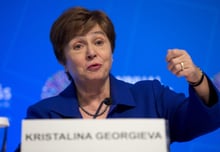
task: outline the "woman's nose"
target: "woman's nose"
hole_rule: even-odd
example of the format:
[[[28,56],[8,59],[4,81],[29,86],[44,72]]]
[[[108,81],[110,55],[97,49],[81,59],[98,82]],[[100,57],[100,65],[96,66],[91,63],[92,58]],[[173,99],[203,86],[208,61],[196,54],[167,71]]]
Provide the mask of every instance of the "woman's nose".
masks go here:
[[[90,60],[96,57],[97,56],[96,52],[92,46],[88,46],[87,51],[87,59]]]
[[[96,54],[88,54],[87,57],[88,60],[91,60],[96,57]]]

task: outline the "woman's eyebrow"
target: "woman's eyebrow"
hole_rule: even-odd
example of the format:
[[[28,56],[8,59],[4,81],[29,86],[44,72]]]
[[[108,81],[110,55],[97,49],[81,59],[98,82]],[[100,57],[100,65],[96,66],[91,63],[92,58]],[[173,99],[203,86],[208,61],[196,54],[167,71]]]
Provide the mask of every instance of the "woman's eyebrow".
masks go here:
[[[106,36],[106,34],[102,31],[95,31],[88,34],[91,35],[97,35],[102,34],[100,35]],[[78,41],[79,40],[84,40],[82,39],[86,36],[77,36],[73,39]]]
[[[91,34],[101,34],[105,36],[106,34],[102,31],[93,31],[95,32],[91,32]]]

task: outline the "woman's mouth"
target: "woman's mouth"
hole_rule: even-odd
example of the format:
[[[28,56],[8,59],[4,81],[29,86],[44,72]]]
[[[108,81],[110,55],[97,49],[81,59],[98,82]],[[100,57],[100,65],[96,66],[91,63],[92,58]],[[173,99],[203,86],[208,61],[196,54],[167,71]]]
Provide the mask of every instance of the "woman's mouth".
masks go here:
[[[91,64],[93,65],[89,65],[87,68],[88,71],[93,71],[91,72],[97,71],[101,68],[101,64]]]

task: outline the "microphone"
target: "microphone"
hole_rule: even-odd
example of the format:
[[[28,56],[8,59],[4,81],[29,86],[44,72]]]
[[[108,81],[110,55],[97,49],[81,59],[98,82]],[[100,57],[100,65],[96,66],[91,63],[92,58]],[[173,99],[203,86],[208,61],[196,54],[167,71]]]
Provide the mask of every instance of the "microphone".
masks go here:
[[[101,115],[104,114],[107,109],[107,107],[111,105],[112,104],[112,100],[109,96],[109,98],[105,98],[100,104],[97,110],[96,111],[96,112],[93,117],[93,119],[97,119],[95,118]],[[104,105],[105,103],[106,107],[104,111],[100,113],[101,107],[102,109],[103,103]]]
[[[112,104],[112,100],[109,96],[109,98],[105,98],[103,101],[105,105],[106,104],[108,106]]]

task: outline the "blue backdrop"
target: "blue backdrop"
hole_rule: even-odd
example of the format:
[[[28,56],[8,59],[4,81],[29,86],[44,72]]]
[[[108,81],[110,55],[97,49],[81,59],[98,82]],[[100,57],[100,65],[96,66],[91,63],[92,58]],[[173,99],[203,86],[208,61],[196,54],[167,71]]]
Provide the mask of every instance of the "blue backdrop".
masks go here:
[[[105,11],[111,18],[115,26],[117,36],[112,73],[122,79],[133,82],[142,79],[159,79],[163,84],[168,85],[178,92],[183,92],[187,94],[187,84],[183,78],[177,78],[168,71],[166,65],[165,58],[168,48],[177,48],[186,49],[191,55],[195,63],[199,66],[214,80],[219,75],[220,69],[219,59],[220,55],[220,0],[119,0],[111,0],[107,1],[95,0],[45,0],[41,1],[37,0],[0,0],[0,115],[10,117],[10,124],[8,140],[8,152],[13,151],[19,142],[21,137],[21,120],[25,117],[27,107],[41,99],[45,92],[50,95],[60,89],[49,91],[45,91],[51,84],[47,82],[55,81],[58,74],[63,70],[56,60],[49,39],[49,33],[51,25],[54,21],[66,8],[79,5],[92,9],[99,9]],[[220,130],[214,132],[187,143],[175,143],[171,145],[171,152],[219,152]]]

